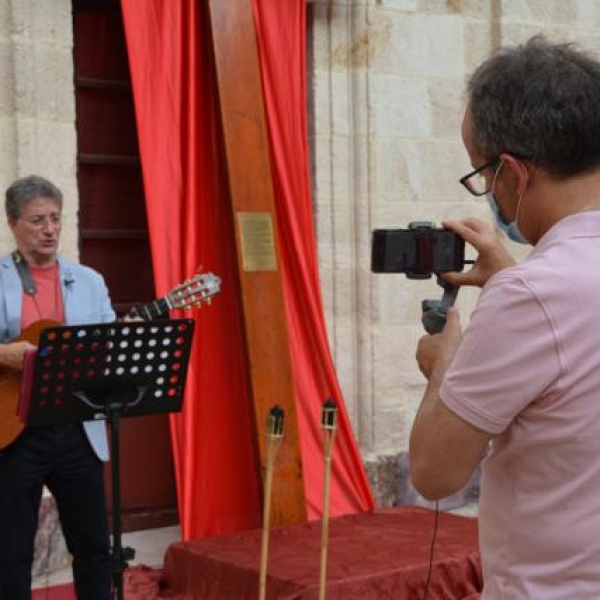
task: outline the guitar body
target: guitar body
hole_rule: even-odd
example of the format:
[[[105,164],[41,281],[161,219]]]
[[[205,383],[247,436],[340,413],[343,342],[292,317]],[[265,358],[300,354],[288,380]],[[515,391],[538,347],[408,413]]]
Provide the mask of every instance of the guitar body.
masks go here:
[[[22,372],[12,369],[1,369],[0,374],[0,451],[15,441],[25,427],[17,413],[20,394]],[[12,341],[27,341],[33,345],[37,345],[42,330],[46,328],[61,325],[55,321],[49,320],[42,320],[34,323],[24,330],[19,337]]]

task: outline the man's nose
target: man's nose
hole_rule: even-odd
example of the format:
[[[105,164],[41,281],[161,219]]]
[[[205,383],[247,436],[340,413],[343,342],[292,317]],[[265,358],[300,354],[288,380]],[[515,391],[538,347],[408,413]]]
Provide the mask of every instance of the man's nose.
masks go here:
[[[51,234],[55,233],[58,227],[58,225],[51,220],[49,219],[45,219],[42,224],[42,232],[46,234]]]

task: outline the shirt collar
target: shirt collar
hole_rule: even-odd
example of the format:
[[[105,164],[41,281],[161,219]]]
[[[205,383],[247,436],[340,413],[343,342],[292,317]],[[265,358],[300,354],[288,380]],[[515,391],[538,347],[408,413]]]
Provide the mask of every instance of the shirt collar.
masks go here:
[[[562,219],[553,225],[542,237],[535,246],[531,254],[533,255],[543,251],[555,242],[559,240],[589,237],[600,237],[600,210],[591,210],[570,215]]]

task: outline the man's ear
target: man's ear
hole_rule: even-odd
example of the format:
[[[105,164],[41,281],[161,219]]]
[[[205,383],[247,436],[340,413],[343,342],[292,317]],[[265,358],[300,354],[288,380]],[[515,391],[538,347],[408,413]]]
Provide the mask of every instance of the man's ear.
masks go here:
[[[511,155],[506,153],[499,155],[505,169],[508,169],[513,176],[516,182],[518,198],[524,194],[528,184],[530,181],[530,175],[526,165],[522,160],[518,159]]]

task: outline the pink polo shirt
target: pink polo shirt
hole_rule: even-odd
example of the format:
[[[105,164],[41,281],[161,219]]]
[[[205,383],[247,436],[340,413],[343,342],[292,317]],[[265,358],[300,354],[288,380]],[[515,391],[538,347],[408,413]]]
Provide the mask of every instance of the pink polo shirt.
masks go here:
[[[480,545],[484,574],[483,600],[513,599],[560,600],[598,600],[600,596],[600,210],[573,215],[554,225],[538,243],[525,262],[495,275],[485,286],[458,351],[440,389],[440,398],[450,409],[472,425],[495,435],[490,455],[483,461],[480,506]]]

